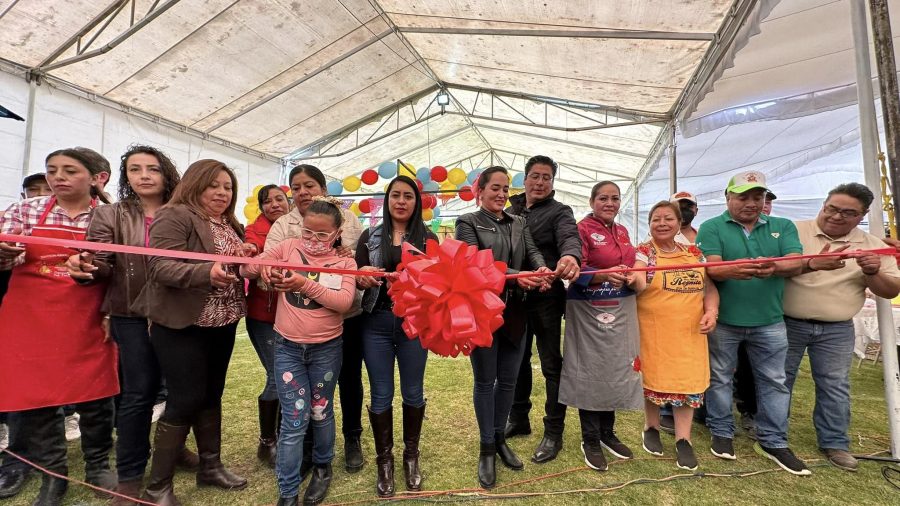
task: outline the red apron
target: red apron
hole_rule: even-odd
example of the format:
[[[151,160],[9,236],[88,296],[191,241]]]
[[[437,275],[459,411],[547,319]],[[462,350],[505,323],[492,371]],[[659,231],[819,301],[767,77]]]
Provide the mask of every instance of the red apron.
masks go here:
[[[28,245],[25,254],[25,262],[14,268],[7,293],[0,308],[0,412],[18,411],[77,403],[118,395],[117,348],[113,342],[104,343],[104,334],[101,327],[102,314],[100,309],[106,288],[105,284],[79,286],[71,279],[65,266],[66,259],[77,251],[61,247]],[[74,227],[45,225],[46,217],[56,204],[56,199],[52,197],[31,236],[83,240],[86,230]]]

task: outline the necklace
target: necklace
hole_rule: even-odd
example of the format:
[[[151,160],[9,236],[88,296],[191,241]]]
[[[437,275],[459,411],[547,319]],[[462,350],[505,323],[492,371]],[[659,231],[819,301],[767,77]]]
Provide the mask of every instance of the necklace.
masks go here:
[[[678,249],[678,245],[676,244],[671,250],[667,250],[661,246],[657,245],[658,248],[664,253],[673,253],[677,251]]]

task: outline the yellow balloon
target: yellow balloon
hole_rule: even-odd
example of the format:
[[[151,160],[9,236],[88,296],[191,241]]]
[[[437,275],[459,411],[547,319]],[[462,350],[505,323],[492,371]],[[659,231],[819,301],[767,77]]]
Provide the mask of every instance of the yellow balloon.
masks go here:
[[[361,211],[360,211],[358,202],[353,202],[349,208],[352,213],[357,216],[361,216]]]
[[[255,195],[251,195],[246,198],[246,202],[249,204],[256,202],[258,206],[258,201],[256,196]]]
[[[428,221],[432,220],[433,216],[433,210],[431,209],[423,209],[422,211],[422,215],[423,221]]]
[[[383,188],[384,193],[387,193],[390,183],[386,183]]]
[[[343,181],[343,187],[348,191],[353,192],[358,191],[362,183],[361,179],[358,176],[352,175],[344,178]]]
[[[440,184],[440,189],[443,190],[455,190],[457,189],[457,185],[447,180],[446,180]]]
[[[504,207],[505,208],[509,208],[511,206],[511,202],[509,202],[508,199]]]
[[[254,222],[261,213],[257,203],[252,203],[244,207],[244,214],[248,221],[248,223]]]
[[[450,170],[448,174],[447,180],[455,185],[459,185],[466,181],[467,175],[463,169],[457,167]]]
[[[251,195],[255,200],[260,191],[264,186],[265,185],[258,185],[254,187],[251,193]]]

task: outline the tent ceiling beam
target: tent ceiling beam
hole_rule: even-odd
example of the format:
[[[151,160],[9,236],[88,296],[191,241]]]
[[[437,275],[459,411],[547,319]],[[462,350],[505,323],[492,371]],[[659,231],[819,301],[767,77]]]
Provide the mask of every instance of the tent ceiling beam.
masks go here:
[[[469,161],[470,169],[476,168],[481,165],[484,159],[486,159],[486,155],[490,155],[493,150],[491,149],[485,149],[467,157],[456,160],[448,163],[444,162],[436,164],[446,167],[460,167],[463,162]],[[472,165],[471,161],[477,157],[481,157],[479,164]]]
[[[545,102],[555,106],[560,106],[613,115],[621,119],[636,120],[644,118],[654,118],[664,120],[670,120],[671,114],[661,113],[607,105],[568,100],[561,98],[550,97],[516,92],[451,83],[447,83],[447,88],[481,93],[526,100],[539,103]]]
[[[402,27],[398,29],[403,33],[422,34],[460,35],[522,37],[561,38],[614,39],[657,40],[699,41],[709,41],[714,40],[716,34],[700,32],[679,32],[636,30],[559,30],[537,29],[475,28],[431,27]]]
[[[79,54],[75,56],[47,65],[40,65],[32,69],[32,74],[43,74],[52,70],[92,58],[107,53],[136,33],[170,8],[176,4],[181,0],[169,0],[164,4],[160,5],[148,13],[145,17],[99,48]]]
[[[415,93],[398,101],[344,127],[296,150],[286,157],[289,159],[299,159],[316,158],[316,156],[308,156],[309,153],[320,153],[323,147],[344,139],[374,121],[381,120],[394,114],[400,109],[413,104],[428,94],[435,93],[440,87],[436,84],[421,91]],[[415,123],[411,123],[402,127],[405,128],[413,125]]]
[[[0,14],[0,19],[1,19],[16,6],[19,0],[12,0]]]
[[[50,64],[66,51],[74,45],[78,44],[77,54],[81,54],[80,42],[83,37],[97,26],[101,22],[105,19],[106,23],[101,29],[97,31],[92,39],[93,40],[102,33],[109,24],[118,14],[130,0],[115,0],[88,22],[74,34],[53,51],[36,66],[42,67]]]
[[[525,136],[548,141],[562,143],[568,145],[590,149],[619,155],[644,159],[647,155],[642,153],[616,149],[590,144],[547,136],[529,132],[524,132],[491,125],[479,124],[478,126],[485,129],[502,133]]]
[[[632,178],[619,174],[602,171],[594,168],[585,167],[580,165],[569,163],[563,161],[555,160],[560,167],[583,170],[592,172],[606,176],[611,179],[619,181],[632,181]],[[499,153],[514,155],[513,159],[507,167],[518,172],[523,171],[523,169],[517,169],[513,167],[515,161],[515,157],[521,156],[523,159],[523,167],[524,165],[524,160],[531,158],[535,154],[526,154],[499,148],[492,148],[495,154],[499,157]]]
[[[383,39],[393,33],[391,29],[386,29],[346,52],[306,74],[302,77],[257,101],[233,115],[215,124],[206,131],[211,132],[220,128],[276,98],[338,64]]]
[[[452,111],[447,111],[448,114],[464,116],[469,118],[493,121],[517,125],[528,126],[566,132],[578,132],[599,130],[618,127],[665,123],[666,120],[657,119],[638,121],[631,121],[619,123],[605,124],[598,124],[594,126],[578,127],[565,127],[534,122],[530,120],[526,121],[515,120],[506,118],[499,118],[495,115],[488,115],[474,114]],[[480,127],[484,126],[479,124]]]

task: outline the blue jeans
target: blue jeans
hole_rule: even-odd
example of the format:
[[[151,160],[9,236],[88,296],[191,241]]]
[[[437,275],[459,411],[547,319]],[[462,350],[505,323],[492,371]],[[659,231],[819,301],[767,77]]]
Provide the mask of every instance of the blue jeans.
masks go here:
[[[475,348],[470,355],[474,378],[473,393],[473,403],[482,443],[495,443],[495,434],[503,435],[513,400],[515,386],[524,352],[525,340],[520,338],[517,346],[508,340],[502,333],[495,333],[491,348]]]
[[[786,317],[785,322],[787,327],[788,349],[785,363],[787,387],[791,392],[805,351],[809,354],[812,377],[815,385],[815,406],[813,414],[813,422],[816,430],[818,446],[824,449],[850,450],[848,432],[851,416],[849,375],[851,366],[855,335],[852,321],[829,323],[811,323]]]
[[[274,324],[269,322],[246,318],[246,326],[251,342],[266,373],[266,382],[263,390],[259,397],[260,400],[268,401],[275,400],[279,398],[275,384],[274,367],[274,356],[275,342],[279,335],[274,329]]]
[[[390,310],[376,309],[365,318],[363,333],[363,355],[370,381],[371,404],[370,409],[375,413],[383,413],[392,407],[394,392],[394,363],[396,358],[399,370],[401,394],[404,404],[417,408],[425,405],[424,390],[424,375],[427,357],[427,353],[418,339],[409,339],[401,328],[402,320],[394,315]]]
[[[342,351],[342,337],[317,344],[300,344],[279,337],[275,343],[274,362],[277,388],[282,410],[281,431],[278,438],[277,448],[276,475],[281,497],[296,497],[301,482],[300,467],[303,457],[303,440],[311,419],[314,439],[312,461],[316,464],[326,464],[331,462],[334,456],[335,424],[333,408],[335,387],[340,374]]]
[[[119,352],[119,371],[121,390],[116,418],[116,463],[118,476],[121,481],[129,481],[142,478],[150,455],[150,436],[152,412],[161,385],[161,371],[155,352],[151,345],[147,318],[121,317],[113,316],[110,321],[112,335],[118,346]]]
[[[712,434],[720,437],[733,438],[735,428],[732,408],[733,380],[738,358],[738,346],[745,341],[756,384],[758,411],[755,419],[758,439],[761,445],[770,448],[786,448],[790,397],[790,391],[785,383],[785,359],[788,347],[785,323],[780,323],[756,327],[740,327],[719,323],[714,331],[708,335],[710,362],[710,385],[706,393],[706,403],[707,409],[706,424]]]

